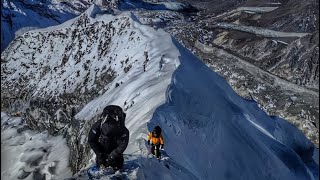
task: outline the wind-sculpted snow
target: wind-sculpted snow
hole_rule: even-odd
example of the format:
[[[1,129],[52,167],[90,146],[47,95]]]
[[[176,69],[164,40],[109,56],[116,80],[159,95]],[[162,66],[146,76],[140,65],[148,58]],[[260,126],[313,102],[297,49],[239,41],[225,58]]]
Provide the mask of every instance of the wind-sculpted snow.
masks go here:
[[[21,117],[11,117],[1,111],[1,179],[7,180],[12,179],[33,179],[37,180],[42,179],[63,179],[72,175],[69,165],[69,149],[66,144],[66,140],[62,136],[54,137],[50,135],[46,132],[38,133],[30,130],[22,119]]]
[[[236,94],[221,76],[213,72],[190,53],[180,48],[181,57],[180,58],[181,64],[173,74],[172,81],[167,92],[167,102],[156,110],[149,126],[150,131],[157,123],[162,127],[168,155],[177,162],[192,172],[200,179],[264,179],[268,180],[275,179],[317,179],[319,167],[312,158],[314,146],[301,132],[292,125],[278,117],[270,117],[257,106],[256,102],[246,100]]]

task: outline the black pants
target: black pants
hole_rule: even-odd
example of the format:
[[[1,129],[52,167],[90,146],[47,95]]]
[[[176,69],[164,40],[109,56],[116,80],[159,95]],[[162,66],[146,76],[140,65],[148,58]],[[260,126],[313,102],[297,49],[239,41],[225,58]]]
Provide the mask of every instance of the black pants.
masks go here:
[[[152,145],[151,149],[151,153],[154,155],[158,158],[162,157],[161,156],[160,149],[160,145]]]
[[[110,166],[115,170],[122,169],[124,164],[124,160],[123,155],[120,156],[114,159],[114,161]],[[106,167],[110,165],[107,164],[102,164]],[[96,158],[96,162],[98,162],[97,160]],[[104,156],[107,157],[109,156]],[[105,159],[104,161],[106,161]]]

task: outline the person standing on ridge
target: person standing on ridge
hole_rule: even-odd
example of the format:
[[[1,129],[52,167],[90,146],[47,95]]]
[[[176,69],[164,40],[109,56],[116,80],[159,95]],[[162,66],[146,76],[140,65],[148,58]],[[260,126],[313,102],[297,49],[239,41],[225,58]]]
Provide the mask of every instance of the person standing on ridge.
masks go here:
[[[123,111],[121,107],[113,105],[110,105],[105,107],[98,121],[94,123],[89,133],[88,138],[88,142],[90,146],[96,154],[96,162],[98,167],[108,167],[110,166],[116,171],[123,168],[124,160],[123,153],[127,147],[129,139],[129,132],[125,125],[125,119],[126,115]]]
[[[161,156],[160,149],[163,149],[164,145],[164,142],[160,126],[156,126],[150,134],[149,133],[148,139],[148,143],[150,146],[150,140],[151,142],[151,153],[157,157],[157,159],[160,159]]]

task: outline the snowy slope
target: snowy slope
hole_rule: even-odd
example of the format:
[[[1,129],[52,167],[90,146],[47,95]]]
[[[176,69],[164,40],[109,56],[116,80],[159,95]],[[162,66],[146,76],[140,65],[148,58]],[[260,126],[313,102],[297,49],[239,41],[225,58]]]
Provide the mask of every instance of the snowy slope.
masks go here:
[[[317,179],[319,167],[313,159],[314,146],[302,133],[289,123],[277,117],[270,117],[258,107],[255,102],[246,100],[237,95],[225,81],[225,80],[212,71],[179,45],[175,44],[181,55],[181,64],[173,74],[172,81],[167,92],[167,102],[158,108],[148,125],[149,131],[156,125],[161,125],[166,143],[165,147],[167,154],[172,160],[166,163],[171,167],[177,164],[176,168],[182,170],[183,174],[175,174],[180,171],[169,170],[162,164],[148,158],[145,153],[147,147],[137,139],[137,143],[142,149],[142,159],[139,157],[139,167],[136,179],[264,179]],[[86,107],[77,116],[88,114],[91,110]],[[130,165],[134,165],[131,161],[126,162]],[[135,138],[140,137],[134,134]],[[139,119],[136,124],[140,123]]]
[[[172,50],[172,46],[167,45],[171,38],[168,34],[161,30],[156,31],[153,29],[139,24],[132,19],[130,13],[125,13],[118,16],[107,15],[99,16],[99,7],[93,6],[79,17],[68,21],[62,25],[54,26],[49,28],[31,31],[17,38],[2,55],[8,62],[2,66],[5,76],[5,80],[3,84],[10,83],[22,77],[28,78],[28,86],[35,86],[36,90],[33,93],[38,96],[56,96],[65,93],[71,93],[78,89],[82,92],[96,88],[95,81],[104,73],[115,72],[117,76],[109,86],[112,87],[117,83],[121,84],[127,82],[130,77],[138,79],[137,75],[146,71],[145,76],[152,75],[156,77],[162,74],[153,74],[157,71],[174,71],[164,65],[178,53]],[[173,68],[179,64],[176,60]],[[91,18],[97,15],[96,19]],[[104,87],[105,91],[109,87]]]
[[[75,119],[82,125],[78,136],[70,137],[78,140],[82,146],[86,146],[87,129],[107,104],[121,105],[127,114],[126,125],[130,132],[130,143],[125,152],[126,158],[125,166],[127,179],[289,179],[317,179],[318,166],[312,159],[314,147],[297,128],[278,118],[267,116],[254,102],[243,99],[234,92],[224,79],[204,65],[201,61],[180,45],[161,29],[157,30],[140,24],[132,14],[126,13],[115,16],[104,14],[96,6],[92,6],[85,13],[58,26],[28,32],[15,40],[2,54],[5,61],[1,65],[2,87],[13,95],[23,87],[23,92],[30,92],[32,98],[42,97],[48,99],[66,94],[80,95],[93,91],[92,99],[75,115]],[[148,156],[148,147],[145,141],[147,135],[157,123],[163,128],[166,155],[170,158],[163,164]],[[87,161],[83,165],[84,170],[93,163],[94,156],[91,150]],[[57,126],[46,119],[37,123],[49,126]],[[72,134],[78,130],[70,126],[67,133]],[[9,168],[16,168],[16,164]]]
[[[188,4],[175,2],[170,2],[150,3],[143,1],[134,1],[128,0],[124,1],[94,0],[75,0],[71,1],[65,0],[21,0],[13,1],[5,0],[1,2],[2,6],[1,15],[1,51],[3,51],[14,38],[30,30],[47,27],[60,24],[78,15],[83,12],[94,3],[95,3],[101,7],[108,8],[118,8],[122,10],[139,9],[162,10],[185,11],[190,11],[195,9]]]
[[[94,95],[99,97],[88,104],[75,118],[81,121],[95,121],[94,116],[98,115],[106,104],[117,104],[123,107],[127,114],[127,126],[130,130],[131,142],[127,150],[130,153],[140,148],[134,143],[141,136],[141,132],[146,133],[146,122],[150,119],[155,108],[165,102],[165,91],[171,80],[172,73],[179,66],[178,52],[172,43],[171,37],[162,30],[158,30],[142,25],[135,21],[136,18],[129,13],[125,13],[118,16],[102,15],[98,7],[92,5],[84,14],[61,25],[39,30],[31,31],[16,39],[2,54],[6,62],[2,64],[2,84],[9,92],[18,92],[14,89],[22,85],[30,89],[32,98],[41,97],[46,98],[57,97],[64,94],[79,93],[87,93],[94,90]],[[52,128],[52,126],[64,127],[64,122],[53,124],[44,124],[51,122],[45,117],[43,121],[38,119],[37,125],[43,125]],[[42,112],[33,112],[32,117],[39,118]],[[86,126],[82,130],[87,136]],[[77,131],[70,127],[71,132]],[[85,140],[80,142],[87,145]],[[96,82],[104,82],[99,84]]]
[[[180,49],[180,59],[182,63],[174,74],[170,88],[167,92],[169,102],[157,110],[149,126],[150,131],[157,123],[163,127],[166,141],[166,149],[169,156],[186,169],[199,179],[298,179],[311,179],[318,176],[317,171],[318,167],[312,159],[313,147],[312,143],[305,138],[303,134],[292,125],[281,119],[267,116],[255,103],[245,100],[237,95],[223,79],[206,67],[192,55],[176,44]],[[88,104],[77,116],[86,119],[90,119],[90,112],[96,112],[90,107],[103,105],[103,101],[112,104],[119,104],[117,100],[109,101],[110,94],[106,93],[104,96]],[[138,138],[141,121],[140,117],[141,110],[135,108],[132,113],[129,109],[128,114],[133,116],[128,118],[128,125],[134,137]],[[140,177],[150,177],[155,178],[155,172],[148,170],[142,170]],[[167,179],[175,179],[172,172],[160,172],[164,175],[168,175]],[[154,166],[151,162],[147,161],[142,163],[144,167]],[[133,128],[132,124],[137,124],[139,128]],[[139,106],[146,104],[138,102]],[[141,144],[138,139],[136,144]],[[148,102],[146,106],[152,106]],[[131,137],[131,143],[135,142]],[[149,99],[145,97],[139,96],[144,99]]]
[[[9,117],[6,113],[1,113],[1,179],[7,180],[12,179],[24,179],[28,177],[27,179],[61,179],[72,176],[72,173],[69,167],[69,149],[66,144],[66,140],[60,136],[56,137],[51,136],[46,132],[39,133],[29,130],[26,126],[21,117]]]
[[[182,48],[177,44],[182,55],[181,60],[181,64],[172,77],[172,82],[167,93],[167,103],[157,109],[148,127],[151,129],[154,125],[159,124],[164,128],[164,137],[167,143],[166,148],[167,153],[175,160],[194,173],[200,179],[317,179],[319,167],[312,158],[314,147],[312,143],[298,130],[292,125],[282,119],[275,117],[270,117],[258,107],[255,102],[246,100],[236,94],[226,82],[224,79],[204,65],[195,57]]]
[[[29,30],[34,29],[46,27],[59,24],[76,16],[80,12],[58,1],[52,0],[47,1],[39,0],[27,0],[23,1],[21,0],[13,1],[5,0],[1,2],[2,6],[1,11],[1,51],[15,38],[13,37],[20,35]]]

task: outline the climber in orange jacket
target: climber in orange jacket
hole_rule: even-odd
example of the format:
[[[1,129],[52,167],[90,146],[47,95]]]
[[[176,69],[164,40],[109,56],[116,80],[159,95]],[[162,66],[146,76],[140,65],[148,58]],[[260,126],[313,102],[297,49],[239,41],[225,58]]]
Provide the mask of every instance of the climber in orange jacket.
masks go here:
[[[151,141],[151,153],[157,157],[159,160],[161,156],[160,149],[163,149],[164,145],[164,141],[161,133],[161,128],[158,126],[157,125],[149,135],[148,138],[148,143],[150,146],[150,139]]]

